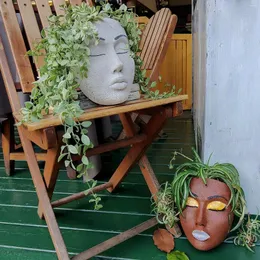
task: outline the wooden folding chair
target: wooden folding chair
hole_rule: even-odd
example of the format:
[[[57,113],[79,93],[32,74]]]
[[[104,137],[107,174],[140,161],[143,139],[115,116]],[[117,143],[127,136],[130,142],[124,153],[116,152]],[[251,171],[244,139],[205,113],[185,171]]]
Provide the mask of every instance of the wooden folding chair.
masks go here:
[[[148,100],[143,98],[120,105],[114,106],[101,106],[86,110],[78,120],[83,121],[119,114],[124,128],[128,136],[127,139],[111,143],[102,144],[87,151],[86,155],[90,156],[125,147],[130,145],[130,149],[108,182],[94,188],[91,192],[96,192],[107,189],[110,193],[116,188],[134,165],[138,162],[151,193],[155,194],[158,190],[159,184],[145,154],[147,149],[162,128],[167,119],[182,114],[182,101],[188,98],[185,95],[158,100]],[[62,133],[59,129],[61,122],[58,116],[48,115],[38,122],[26,124],[18,127],[18,132],[24,152],[17,152],[12,146],[10,134],[4,134],[3,143],[6,165],[11,167],[11,162],[17,160],[26,160],[29,168],[39,201],[39,206],[38,215],[45,218],[59,260],[66,260],[70,259],[54,213],[53,209],[64,204],[87,196],[83,191],[53,202],[51,200],[58,174],[59,166],[57,161],[60,151]],[[33,66],[26,54],[26,44],[17,21],[16,12],[19,12],[22,18],[27,40],[32,49],[34,41],[40,38],[40,33],[35,14],[36,8],[32,7],[31,0],[17,0],[18,6],[14,5],[12,0],[0,0],[0,10],[20,80],[20,84],[15,84],[11,75],[3,45],[0,38],[0,67],[15,121],[19,122],[21,118],[19,111],[21,107],[17,93],[17,86],[25,93],[30,93],[32,89],[32,83],[35,79]],[[153,218],[145,222],[77,255],[72,259],[88,259],[144,231],[157,224],[157,219]],[[58,7],[64,0],[54,0],[51,9],[47,0],[35,0],[42,26],[48,26],[47,17],[54,11],[60,15],[62,11]],[[139,135],[135,133],[133,122],[130,115],[131,112],[151,115],[151,119]],[[32,142],[47,152],[44,153],[35,153]],[[42,176],[38,164],[39,159],[46,162]],[[38,69],[42,64],[43,60],[38,60],[35,64]],[[71,4],[78,4],[82,1],[71,0]],[[153,46],[155,54],[158,46]],[[171,15],[166,9],[162,12],[167,12],[169,17]],[[157,59],[156,53],[151,59]],[[10,126],[6,125],[8,133]],[[159,28],[157,33],[161,34]]]

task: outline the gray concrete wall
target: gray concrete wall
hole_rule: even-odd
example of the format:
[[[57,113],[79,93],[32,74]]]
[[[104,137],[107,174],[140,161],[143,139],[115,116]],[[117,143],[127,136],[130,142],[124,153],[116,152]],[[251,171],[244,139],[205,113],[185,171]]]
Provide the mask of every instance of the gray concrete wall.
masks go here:
[[[206,38],[200,38],[200,45],[205,43],[206,53],[206,85],[195,85],[195,90],[200,95],[205,96],[205,106],[204,133],[202,143],[203,149],[202,156],[206,159],[213,151],[212,162],[232,162],[238,169],[241,176],[241,182],[246,194],[248,204],[248,208],[251,213],[257,213],[257,207],[260,211],[260,112],[259,110],[260,98],[260,6],[260,0],[206,0],[206,15],[203,10],[199,10],[199,16],[206,16]],[[195,103],[195,112],[201,104]],[[194,64],[195,74],[199,67]],[[204,1],[204,0],[198,0],[197,4]]]
[[[193,104],[194,122],[195,128],[196,144],[203,155],[204,128],[205,114],[205,97],[206,89],[205,91],[206,83],[206,22],[206,2],[198,0],[196,5],[193,11],[193,54],[194,52],[193,61]]]

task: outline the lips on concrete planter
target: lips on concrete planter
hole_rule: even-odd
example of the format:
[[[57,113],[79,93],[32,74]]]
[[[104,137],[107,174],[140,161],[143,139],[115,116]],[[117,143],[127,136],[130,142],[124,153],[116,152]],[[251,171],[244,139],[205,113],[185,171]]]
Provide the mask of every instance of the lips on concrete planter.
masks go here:
[[[185,234],[190,243],[198,250],[206,251],[215,248],[225,240],[231,228],[234,216],[233,212],[231,210],[231,205],[227,206],[231,196],[230,188],[224,183],[214,179],[206,179],[206,186],[201,178],[192,178],[190,185],[192,196],[188,197],[187,203],[182,215],[180,217],[180,221]]]
[[[119,22],[110,18],[104,18],[103,20],[96,23],[95,25],[97,29],[99,41],[98,45],[90,44],[90,57],[88,74],[87,78],[80,80],[80,88],[86,97],[97,104],[104,105],[113,105],[123,103],[128,99],[134,79],[135,71],[135,64],[133,59],[130,54],[127,34]]]

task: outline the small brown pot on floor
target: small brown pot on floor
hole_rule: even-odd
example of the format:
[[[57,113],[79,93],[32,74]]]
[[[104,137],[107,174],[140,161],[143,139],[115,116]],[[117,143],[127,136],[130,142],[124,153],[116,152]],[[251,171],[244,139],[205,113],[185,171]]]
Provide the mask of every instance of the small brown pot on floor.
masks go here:
[[[234,216],[230,205],[227,207],[231,194],[229,187],[225,183],[212,179],[206,179],[206,186],[201,178],[193,178],[190,184],[190,189],[193,196],[188,198],[187,203],[182,215],[180,217],[180,221],[185,234],[190,243],[198,250],[206,251],[215,248],[224,241],[231,228]]]

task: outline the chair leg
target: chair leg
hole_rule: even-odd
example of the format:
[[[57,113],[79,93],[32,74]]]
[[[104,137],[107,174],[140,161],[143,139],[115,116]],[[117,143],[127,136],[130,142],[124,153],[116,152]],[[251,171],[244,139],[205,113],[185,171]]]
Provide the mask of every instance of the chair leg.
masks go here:
[[[155,195],[158,191],[160,186],[158,181],[152,168],[146,155],[143,155],[139,161],[139,166],[142,173],[144,177],[150,191],[154,196],[154,199],[156,199]],[[128,115],[130,114],[121,114],[120,117],[122,123],[127,137],[131,137],[135,135],[136,130],[135,129],[135,125],[133,121],[133,118]],[[146,124],[149,122],[147,120]]]
[[[2,130],[2,146],[6,173],[9,177],[12,173],[13,174],[15,167],[15,162],[14,160],[10,160],[10,153],[14,152],[15,148],[14,126],[13,123],[14,123],[13,119],[11,115],[9,115],[7,121],[6,119],[3,123]]]
[[[41,204],[42,209],[48,228],[50,234],[59,260],[68,260],[70,259],[63,239],[54,214],[44,181],[41,174],[32,144],[26,137],[21,127],[18,127],[19,134],[26,157],[26,158],[32,178],[40,204]]]
[[[53,148],[47,150],[47,155],[45,163],[44,171],[43,176],[44,176],[44,180],[50,200],[51,200],[59,172],[59,166],[58,159],[60,152],[62,133],[58,132],[57,135],[58,140],[57,141],[57,146]],[[43,210],[40,204],[39,203],[38,210],[38,214],[41,219],[44,217],[43,214]]]
[[[113,185],[111,189],[110,187],[107,191],[111,192],[121,183],[123,179],[131,169],[143,156],[146,150],[160,131],[162,128],[168,116],[167,109],[163,108],[154,114],[144,130],[144,135],[145,133],[147,137],[143,142],[132,145],[132,146],[126,155],[113,175],[109,181]],[[127,133],[131,133],[133,124],[130,114],[120,114],[120,118]],[[146,176],[152,181],[146,182],[152,192],[155,193],[158,191],[159,185],[155,176],[148,175],[150,176]],[[152,174],[152,172],[149,173]]]

